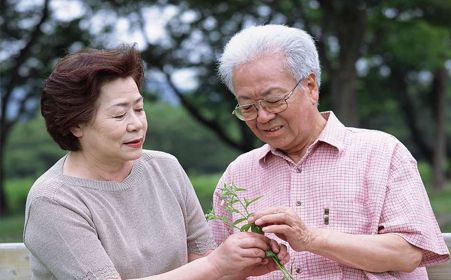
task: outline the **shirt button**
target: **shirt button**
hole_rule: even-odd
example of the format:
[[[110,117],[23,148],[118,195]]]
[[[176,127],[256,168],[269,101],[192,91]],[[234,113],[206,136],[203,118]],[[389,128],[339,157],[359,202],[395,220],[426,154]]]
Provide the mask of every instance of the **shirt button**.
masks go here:
[[[296,270],[296,273],[300,274],[301,273],[301,269],[299,267],[297,268],[296,268],[295,272]]]
[[[296,168],[296,172],[299,173],[303,172],[302,171],[302,169],[303,168],[300,167]]]
[[[296,201],[296,206],[301,206],[302,204],[302,202],[300,201]]]

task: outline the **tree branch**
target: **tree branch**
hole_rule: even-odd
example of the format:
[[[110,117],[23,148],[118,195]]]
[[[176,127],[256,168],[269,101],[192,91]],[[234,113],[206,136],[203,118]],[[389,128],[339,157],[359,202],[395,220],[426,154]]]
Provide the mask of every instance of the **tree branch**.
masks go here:
[[[31,48],[34,44],[42,32],[41,28],[48,18],[49,12],[49,4],[50,0],[46,0],[42,9],[41,16],[39,21],[31,33],[25,46],[23,47],[15,58],[13,64],[14,65],[10,72],[10,79],[7,84],[1,98],[1,116],[0,114],[2,128],[1,131],[2,139],[7,133],[7,127],[11,127],[7,125],[6,115],[6,111],[8,104],[8,102],[11,97],[13,90],[16,86],[17,80],[19,76],[19,70],[28,57],[30,52]]]

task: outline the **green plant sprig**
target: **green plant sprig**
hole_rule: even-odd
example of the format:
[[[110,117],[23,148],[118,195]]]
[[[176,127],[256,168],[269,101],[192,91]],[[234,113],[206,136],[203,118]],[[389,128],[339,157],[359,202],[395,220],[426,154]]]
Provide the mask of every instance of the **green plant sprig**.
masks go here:
[[[237,186],[233,184],[229,185],[225,184],[221,190],[221,202],[230,215],[237,214],[241,217],[234,221],[230,220],[229,217],[221,215],[216,215],[213,208],[209,213],[206,214],[206,220],[219,220],[230,227],[238,230],[241,232],[246,232],[250,231],[255,233],[264,234],[262,228],[252,223],[247,222],[249,218],[254,214],[248,210],[250,206],[261,198],[262,196],[251,199],[243,198],[242,200],[237,193],[246,191],[246,189]],[[294,280],[293,276],[290,273],[280,261],[276,254],[269,248],[266,252],[266,256],[273,260],[283,275],[283,280]],[[237,208],[236,204],[241,205],[242,209]],[[244,224],[240,226],[243,222]]]

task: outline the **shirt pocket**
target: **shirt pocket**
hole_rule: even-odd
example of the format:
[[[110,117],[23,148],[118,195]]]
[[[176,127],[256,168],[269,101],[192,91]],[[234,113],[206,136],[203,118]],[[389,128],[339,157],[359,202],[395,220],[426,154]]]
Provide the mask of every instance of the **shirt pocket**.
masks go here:
[[[369,219],[369,210],[368,206],[360,202],[354,201],[330,201],[322,203],[321,209],[319,210],[320,214],[319,221],[318,222],[321,228],[325,228],[351,234],[360,234],[369,233],[371,226],[371,222]]]

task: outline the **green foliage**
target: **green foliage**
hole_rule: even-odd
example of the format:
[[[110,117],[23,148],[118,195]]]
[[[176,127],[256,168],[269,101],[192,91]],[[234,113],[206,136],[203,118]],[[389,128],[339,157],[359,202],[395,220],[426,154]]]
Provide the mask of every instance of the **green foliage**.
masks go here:
[[[22,213],[25,209],[25,204],[28,192],[32,185],[35,180],[29,177],[25,178],[15,179],[11,179],[6,182],[6,193],[8,198],[7,203],[7,207],[10,213]]]
[[[27,122],[17,124],[14,128],[10,136],[10,139],[7,145],[6,160],[6,164],[5,169],[7,178],[38,177],[47,169],[55,163],[65,152],[58,147],[58,146],[48,134],[45,127],[44,121],[41,116],[39,116]]]
[[[162,103],[150,103],[145,105],[149,124],[145,148],[164,151],[175,155],[187,172],[201,174],[222,172],[226,168],[227,164],[237,156],[238,152],[228,147],[207,129],[199,125],[181,108]],[[37,178],[65,154],[47,133],[42,117],[38,116],[29,121],[16,124],[10,136],[10,140],[6,147],[6,178],[13,178],[30,177]]]
[[[229,217],[220,215],[216,215],[213,208],[206,216],[207,220],[219,220],[232,228],[236,228],[241,232],[249,232],[249,231],[260,234],[264,234],[262,228],[253,223],[249,223],[247,222],[253,213],[249,211],[249,207],[262,197],[258,197],[249,199],[244,197],[240,198],[238,193],[247,191],[245,189],[235,185],[224,185],[221,189],[221,201],[224,205],[226,212],[232,215],[235,214],[239,214],[239,218],[233,221],[229,219]],[[269,248],[266,252],[266,256],[272,259],[282,273],[283,276],[283,280],[295,280],[290,273],[280,261],[276,254]]]
[[[238,152],[227,146],[216,137],[212,132],[195,122],[184,109],[160,102],[146,105],[146,112],[148,120],[148,129],[145,147],[148,148],[168,152],[176,156],[182,165],[188,173],[214,173],[224,171],[228,163],[234,159],[238,154]]]
[[[201,175],[189,174],[190,179],[196,192],[198,198],[202,206],[204,213],[212,208],[212,198],[214,190],[219,179],[222,174],[209,174]]]
[[[7,203],[12,209],[15,214],[6,217],[0,218],[0,242],[22,242],[22,235],[24,220],[23,210],[25,206],[26,195],[35,178],[23,178],[21,179],[7,180],[6,185],[6,190],[8,194],[8,199]],[[212,198],[214,189],[221,174],[197,175],[190,174],[190,179],[200,200],[202,207],[205,213],[212,208]],[[432,207],[436,216],[440,221],[442,217],[449,217],[451,210],[451,184],[442,191],[436,191],[430,188],[427,188],[428,193]],[[451,222],[446,222],[441,225],[442,232],[451,232]],[[420,164],[420,172],[424,177],[424,170],[431,169],[424,164]]]
[[[23,242],[24,214],[15,214],[5,217],[0,217],[0,243],[10,243]]]

